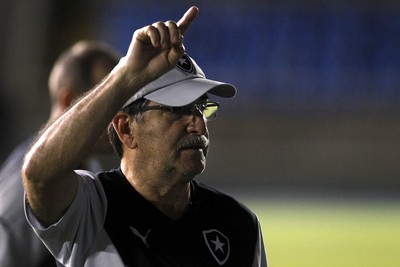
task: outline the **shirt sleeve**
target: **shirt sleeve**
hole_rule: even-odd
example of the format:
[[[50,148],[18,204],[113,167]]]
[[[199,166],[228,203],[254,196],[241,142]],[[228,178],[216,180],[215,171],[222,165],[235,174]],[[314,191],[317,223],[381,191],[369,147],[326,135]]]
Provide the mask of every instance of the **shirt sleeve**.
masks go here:
[[[254,259],[252,267],[267,267],[267,260],[266,255],[261,228],[259,221],[257,219],[258,232],[257,245],[256,243]]]
[[[57,260],[66,266],[71,259],[85,259],[86,255],[97,236],[103,229],[107,208],[107,200],[101,183],[92,172],[77,170],[76,174],[78,178],[78,186],[76,196],[64,215],[58,222],[45,228],[38,220],[30,209],[29,205],[25,200],[25,212],[27,220],[42,241]]]

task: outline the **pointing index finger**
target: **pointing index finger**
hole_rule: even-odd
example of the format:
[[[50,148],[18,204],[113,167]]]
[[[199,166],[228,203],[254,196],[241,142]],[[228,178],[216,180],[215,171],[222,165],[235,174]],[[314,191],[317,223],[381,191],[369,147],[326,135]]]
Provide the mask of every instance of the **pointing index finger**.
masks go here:
[[[186,11],[186,12],[178,22],[177,24],[180,31],[183,36],[189,28],[192,22],[193,22],[197,15],[199,11],[199,10],[197,7],[193,6]]]

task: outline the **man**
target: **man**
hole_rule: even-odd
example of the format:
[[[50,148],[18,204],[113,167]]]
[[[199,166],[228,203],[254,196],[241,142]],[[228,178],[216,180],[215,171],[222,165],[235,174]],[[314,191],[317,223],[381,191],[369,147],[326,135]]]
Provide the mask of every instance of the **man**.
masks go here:
[[[177,24],[172,21],[158,22],[135,31],[127,54],[105,80],[77,103],[59,119],[48,127],[26,156],[23,168],[23,177],[26,190],[26,216],[32,226],[62,266],[242,266],[267,266],[261,232],[257,217],[240,203],[216,190],[196,182],[194,178],[204,170],[209,141],[207,121],[215,117],[219,104],[209,100],[209,94],[232,98],[237,90],[231,85],[206,79],[201,70],[190,57],[184,54],[183,37],[198,13],[198,9],[192,6]],[[120,168],[96,175],[87,171],[73,169],[92,147],[111,120],[110,137],[121,160]]]
[[[23,203],[23,187],[21,181],[21,169],[24,156],[31,142],[31,137],[12,152],[2,167],[0,174],[0,266],[5,267],[36,266],[55,266],[55,262],[53,257],[38,238],[25,219]],[[91,88],[107,75],[118,62],[119,54],[107,45],[99,42],[82,41],[77,43],[61,55],[55,63],[49,78],[49,91],[51,103],[50,121],[55,120],[69,107],[73,100]],[[99,163],[92,158],[82,159],[81,164],[92,171],[100,171]],[[112,151],[111,145],[99,143],[98,148],[105,149],[107,145],[107,150]]]

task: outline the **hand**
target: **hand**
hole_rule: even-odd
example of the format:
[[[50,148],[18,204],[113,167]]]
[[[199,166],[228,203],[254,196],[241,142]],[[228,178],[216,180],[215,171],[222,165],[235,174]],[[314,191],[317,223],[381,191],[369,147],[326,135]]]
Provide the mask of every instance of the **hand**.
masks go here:
[[[175,67],[184,52],[183,40],[183,36],[187,31],[198,13],[198,7],[191,7],[176,24],[173,20],[165,22],[157,22],[151,25],[142,28],[135,31],[129,48],[127,54],[124,59],[120,62],[127,72],[128,81],[132,79],[137,81],[138,77],[143,85],[159,77],[170,70]]]

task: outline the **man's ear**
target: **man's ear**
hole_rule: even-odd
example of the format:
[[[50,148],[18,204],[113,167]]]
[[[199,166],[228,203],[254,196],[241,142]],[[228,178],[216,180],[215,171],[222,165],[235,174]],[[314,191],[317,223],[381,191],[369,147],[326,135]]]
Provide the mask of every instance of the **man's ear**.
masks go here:
[[[125,112],[119,111],[114,117],[112,121],[113,126],[121,142],[126,146],[132,149],[136,148],[137,145],[134,136],[133,131],[133,127],[132,123],[134,123],[134,120],[132,116]]]

